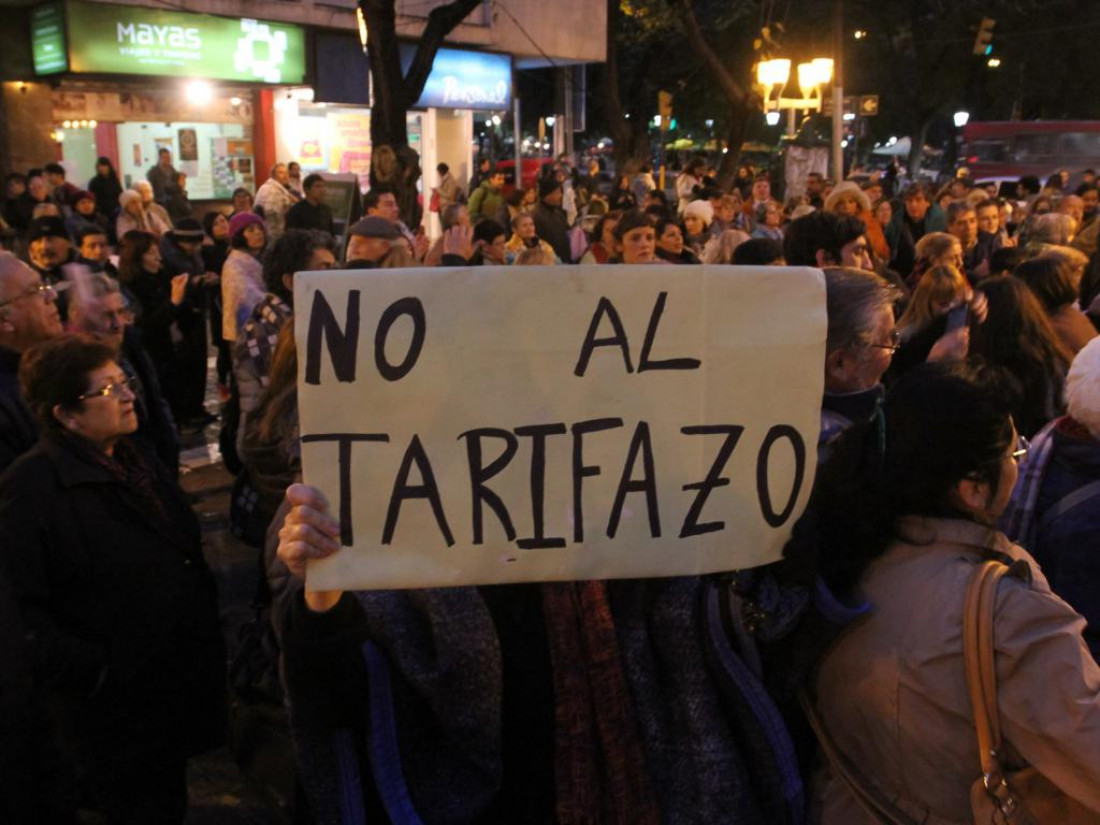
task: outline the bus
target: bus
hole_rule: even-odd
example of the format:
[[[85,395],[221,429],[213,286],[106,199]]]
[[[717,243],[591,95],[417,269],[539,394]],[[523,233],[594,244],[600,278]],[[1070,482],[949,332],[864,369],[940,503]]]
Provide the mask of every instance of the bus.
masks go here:
[[[970,122],[963,129],[963,162],[975,180],[992,179],[1015,179],[1027,175],[1037,176],[1042,181],[1055,172],[1065,170],[1074,178],[1085,169],[1100,169],[1100,121],[1010,121],[1006,122]]]

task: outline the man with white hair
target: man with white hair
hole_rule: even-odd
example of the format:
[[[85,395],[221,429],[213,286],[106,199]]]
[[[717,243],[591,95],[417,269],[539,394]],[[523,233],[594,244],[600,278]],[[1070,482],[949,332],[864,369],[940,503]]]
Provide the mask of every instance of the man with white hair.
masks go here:
[[[272,168],[270,176],[256,192],[254,210],[264,217],[270,242],[281,236],[284,232],[287,212],[299,199],[289,187],[289,174],[286,164],[276,163]]]
[[[24,401],[18,379],[18,370],[22,353],[31,346],[62,334],[61,321],[56,304],[57,294],[35,271],[8,252],[0,252],[0,472],[4,471],[19,456],[33,447],[38,438],[38,428],[35,418]]]

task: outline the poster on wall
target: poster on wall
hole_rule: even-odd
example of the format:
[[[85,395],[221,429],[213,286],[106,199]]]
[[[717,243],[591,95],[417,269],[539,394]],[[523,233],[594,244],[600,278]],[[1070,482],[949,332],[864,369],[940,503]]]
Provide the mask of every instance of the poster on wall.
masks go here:
[[[213,197],[217,199],[229,199],[236,188],[242,187],[254,192],[255,181],[251,141],[228,139],[211,139],[212,161]]]
[[[297,131],[297,138],[294,148],[297,162],[305,169],[328,169],[328,161],[325,143],[326,119],[322,117],[299,117],[294,124]]]
[[[362,189],[369,188],[369,179],[371,156],[370,127],[370,113],[354,111],[330,113],[326,118],[330,141],[329,172],[357,174]]]
[[[197,133],[194,128],[182,128],[178,130],[179,160],[183,162],[198,160],[198,146]]]

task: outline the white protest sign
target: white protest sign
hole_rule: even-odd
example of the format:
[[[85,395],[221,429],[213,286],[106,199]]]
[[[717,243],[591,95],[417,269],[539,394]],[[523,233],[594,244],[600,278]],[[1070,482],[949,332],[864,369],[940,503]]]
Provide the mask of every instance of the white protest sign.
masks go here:
[[[827,321],[823,275],[804,267],[621,266],[437,268],[299,273],[294,280],[304,481],[323,490],[341,522],[343,550],[308,569],[309,589],[389,589],[518,582],[688,575],[751,567],[776,560],[808,498],[816,464]]]

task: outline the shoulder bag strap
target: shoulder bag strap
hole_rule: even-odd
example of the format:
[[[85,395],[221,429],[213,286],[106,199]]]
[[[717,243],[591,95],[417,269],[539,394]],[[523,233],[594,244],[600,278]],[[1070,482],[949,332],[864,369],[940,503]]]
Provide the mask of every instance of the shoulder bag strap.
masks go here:
[[[963,634],[966,674],[978,743],[982,774],[986,789],[997,801],[1003,810],[1014,808],[1015,802],[1005,781],[1001,750],[1002,741],[997,708],[994,645],[994,612],[997,588],[1001,578],[1009,572],[1009,568],[998,560],[987,560],[979,564],[972,575],[968,588],[963,624]]]

